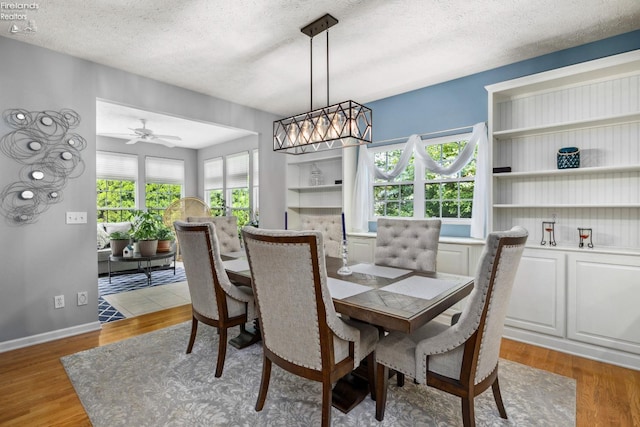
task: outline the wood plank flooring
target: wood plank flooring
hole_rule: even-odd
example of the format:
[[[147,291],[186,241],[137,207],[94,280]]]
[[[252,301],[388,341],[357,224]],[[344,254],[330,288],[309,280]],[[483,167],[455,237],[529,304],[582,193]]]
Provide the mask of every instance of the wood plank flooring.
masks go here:
[[[90,422],[69,380],[59,359],[63,356],[128,338],[189,320],[191,316],[190,304],[167,310],[105,324],[102,330],[3,353],[0,353],[0,426],[91,426]],[[640,426],[640,371],[631,370],[505,339],[502,345],[501,356],[506,359],[577,379],[577,426]]]

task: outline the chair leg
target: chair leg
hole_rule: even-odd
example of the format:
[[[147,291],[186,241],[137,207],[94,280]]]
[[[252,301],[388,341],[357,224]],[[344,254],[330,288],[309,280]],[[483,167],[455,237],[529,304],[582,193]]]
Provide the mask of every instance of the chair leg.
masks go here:
[[[196,334],[197,333],[198,321],[195,317],[192,317],[192,322],[191,333],[186,354],[190,354],[192,351],[195,340]]]
[[[375,371],[375,359],[374,352],[371,352],[367,357],[366,361],[367,363],[367,373],[369,386],[369,390],[371,394],[371,399],[376,402],[376,394]]]
[[[495,401],[501,418],[506,419],[508,418],[507,415],[503,402],[501,395],[498,379],[497,375],[492,385],[492,389]]]
[[[332,384],[330,380],[325,380],[322,384],[322,414],[321,427],[330,427],[331,425],[332,394]]]
[[[217,362],[215,377],[221,377],[223,369],[226,355],[227,343],[227,328],[219,328],[219,344]]]
[[[387,396],[388,376],[388,368],[384,365],[377,363],[376,376],[376,419],[379,421],[383,421],[384,417]]]
[[[462,406],[463,424],[464,427],[475,427],[474,403],[474,396],[469,396],[461,398],[462,402]]]
[[[259,393],[256,405],[256,411],[261,411],[263,408],[265,403],[270,380],[271,366],[271,360],[264,356],[263,357],[263,364],[262,375]]]
[[[404,385],[405,380],[405,376],[403,373],[397,372],[396,373],[396,383],[398,387],[403,387]]]

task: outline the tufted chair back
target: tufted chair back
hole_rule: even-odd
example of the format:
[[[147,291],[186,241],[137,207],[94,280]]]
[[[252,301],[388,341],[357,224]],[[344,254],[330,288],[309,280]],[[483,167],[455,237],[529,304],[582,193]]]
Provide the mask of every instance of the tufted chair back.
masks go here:
[[[341,255],[342,238],[343,234],[341,216],[337,215],[301,215],[301,230],[317,230],[321,232],[323,237],[325,255],[333,257],[340,257]]]
[[[210,216],[205,217],[188,217],[186,222],[210,222],[214,223],[216,227],[216,231],[220,247],[220,251],[224,254],[234,252],[241,251],[242,249],[238,231],[237,217],[233,216],[220,216],[216,217]]]
[[[374,260],[375,264],[408,269],[426,271],[436,271],[436,262],[441,224],[439,219],[386,218],[379,218],[377,222],[377,233]]]
[[[362,357],[369,356],[369,383],[374,384],[373,367],[373,351],[378,340],[378,330],[370,325],[338,317],[327,284],[327,277],[322,232],[314,230],[304,231],[269,230],[250,227],[243,227],[242,232],[252,277],[252,284],[258,308],[263,344],[263,375],[256,410],[261,410],[265,402],[272,362],[291,373],[323,383],[322,426],[328,426],[330,422],[332,384],[358,366]]]

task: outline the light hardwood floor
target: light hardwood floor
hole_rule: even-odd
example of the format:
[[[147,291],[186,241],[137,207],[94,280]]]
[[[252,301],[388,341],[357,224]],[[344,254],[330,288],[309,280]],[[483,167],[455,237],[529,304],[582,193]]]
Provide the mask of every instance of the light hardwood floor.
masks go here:
[[[119,321],[104,324],[102,330],[8,352],[0,353],[0,426],[90,426],[90,422],[59,360],[63,356],[128,338],[189,320],[191,316],[190,304]],[[640,426],[640,371],[631,370],[504,339],[502,346],[501,357],[576,379],[577,383],[577,426]]]

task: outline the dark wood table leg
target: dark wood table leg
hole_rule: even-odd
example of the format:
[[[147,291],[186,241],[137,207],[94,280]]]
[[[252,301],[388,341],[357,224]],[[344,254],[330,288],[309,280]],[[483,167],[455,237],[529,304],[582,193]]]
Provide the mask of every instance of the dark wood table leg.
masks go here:
[[[332,406],[344,413],[348,413],[365,399],[369,393],[369,387],[367,377],[366,366],[363,370],[361,365],[353,372],[338,380],[332,391]],[[365,364],[365,361],[360,362]]]
[[[229,340],[229,344],[238,349],[242,349],[261,341],[261,336],[257,320],[256,320],[253,327],[246,328],[245,325],[241,325],[241,330],[239,335]]]

